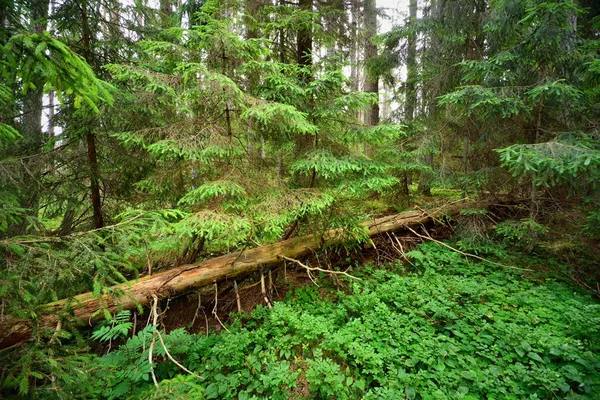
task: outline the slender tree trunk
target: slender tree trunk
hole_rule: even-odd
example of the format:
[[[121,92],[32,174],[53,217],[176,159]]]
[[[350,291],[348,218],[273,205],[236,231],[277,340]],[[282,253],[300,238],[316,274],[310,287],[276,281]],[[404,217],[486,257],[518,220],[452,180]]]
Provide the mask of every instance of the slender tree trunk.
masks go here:
[[[303,27],[298,31],[297,38],[297,64],[304,66],[312,66],[312,55],[313,51],[312,40],[312,29],[309,27]],[[301,10],[312,11],[313,4],[313,0],[299,0],[299,6]],[[305,78],[310,79],[307,75]]]
[[[0,3],[0,45],[4,45],[8,39],[8,31],[7,27],[8,23],[8,7],[9,3],[3,0],[1,0]]]
[[[415,31],[416,27],[418,5],[416,0],[410,0],[409,5],[409,26],[411,31],[407,39],[407,64],[406,97],[405,107],[404,112],[405,120],[409,125],[414,119],[417,106],[417,99],[416,82],[418,78],[417,63],[417,36]],[[411,177],[407,176],[411,172],[404,172],[403,182],[405,187],[403,189],[405,195],[409,195],[408,185]],[[418,191],[423,193],[423,187],[422,183],[425,175],[421,174]]]
[[[430,121],[437,121],[432,124],[433,126],[438,120],[437,97],[440,89],[434,85],[430,85],[422,89],[423,104],[426,105],[423,114],[427,113],[427,116]],[[432,60],[435,66],[438,62],[437,51],[438,40],[436,34],[432,32],[427,41],[424,41],[422,45],[423,63],[425,63],[426,57],[429,53],[433,55]],[[418,192],[426,196],[431,196],[431,189],[432,173],[421,172],[419,181]],[[438,1],[431,0],[428,9],[424,14],[424,19],[431,21],[436,21],[438,17]],[[433,169],[434,154],[430,153],[423,157],[423,163]]]
[[[422,172],[420,176],[419,181],[418,192],[426,196],[431,196],[431,173],[426,172]],[[423,158],[424,163],[431,168],[433,165],[433,154],[426,154]]]
[[[406,121],[410,123],[414,119],[417,100],[417,94],[415,89],[417,77],[417,38],[416,34],[413,30],[409,35],[407,41],[407,45],[408,49],[407,54],[407,70],[406,93],[406,99],[404,112]],[[409,25],[411,30],[416,29],[417,11],[417,0],[410,0],[409,7]]]
[[[102,203],[99,185],[99,172],[95,139],[95,135],[89,132],[86,137],[88,160],[90,171],[90,184],[92,205],[93,209],[94,225],[96,229],[102,228],[104,225],[102,211]]]
[[[35,82],[36,89],[30,89],[25,96],[23,103],[23,116],[21,128],[21,133],[23,134],[25,150],[26,154],[35,154],[40,152],[44,143],[44,138],[42,128],[43,94],[43,82]],[[27,189],[26,197],[23,202],[23,207],[30,210],[29,214],[36,218],[39,211],[39,202],[42,189],[38,180],[43,170],[43,166],[36,157],[27,159],[29,160],[24,164],[28,171],[27,173],[34,178],[31,185]],[[49,4],[48,0],[31,1],[30,8],[30,21],[33,32],[40,34],[47,29]],[[18,233],[24,233],[26,228],[24,223],[17,228]]]
[[[350,87],[351,91],[359,91],[358,56],[358,42],[359,44],[358,33],[360,24],[359,23],[359,4],[358,0],[351,0],[351,18],[352,22],[350,36],[351,34],[350,53],[351,72],[350,77]]]
[[[55,109],[55,92],[51,90],[48,94],[48,135],[51,140],[55,135],[55,123],[54,119],[55,113],[54,107]]]
[[[245,2],[245,8],[246,12],[244,17],[246,30],[245,35],[246,39],[255,39],[260,37],[260,31],[258,25],[258,21],[262,10],[266,4],[264,0],[249,0]],[[257,132],[257,136],[249,137],[248,150],[249,163],[257,158],[258,153],[260,153],[260,157],[263,162],[266,158],[264,133],[262,132]],[[253,94],[259,80],[259,73],[252,71],[248,75],[247,82],[247,86],[249,93]]]
[[[539,210],[538,201],[537,194],[538,196],[538,189],[536,183],[536,173],[532,171],[531,176],[531,185],[529,219],[533,222],[535,222]],[[540,105],[538,111],[536,125],[534,145],[535,144],[539,143],[542,121],[543,106]],[[531,227],[529,231],[530,236],[529,241],[528,251],[532,251],[534,248],[538,238],[538,232]]]
[[[94,227],[98,229],[104,226],[102,211],[102,203],[100,191],[100,186],[99,182],[100,178],[97,156],[96,139],[95,134],[88,129],[86,136],[87,153],[90,172],[90,188],[93,213]],[[87,11],[87,3],[83,3],[81,7],[82,37],[84,58],[91,64],[92,59],[91,40],[91,33]]]
[[[365,9],[364,13],[365,17],[365,60],[367,64],[374,61],[377,56],[377,46],[373,41],[377,34],[377,15],[376,0],[365,0]],[[365,122],[367,125],[374,126],[379,123],[379,101],[378,100],[370,107],[365,116]],[[365,92],[372,93],[379,95],[379,80],[377,76],[368,72],[367,70],[365,84]]]
[[[530,215],[530,219],[534,222],[537,215],[538,210],[537,199],[537,186],[535,182],[536,177],[536,173],[531,173],[531,181],[532,179],[531,188],[531,196]],[[536,125],[535,137],[534,144],[538,143],[540,138],[540,134],[542,122],[542,118],[543,106],[540,106],[538,110]]]
[[[463,138],[463,149],[462,162],[461,169],[465,177],[467,173],[468,169],[468,164],[469,142],[469,138],[466,134]],[[466,185],[465,183],[462,184],[462,188],[461,199],[465,199],[467,195],[466,190],[467,190]],[[467,126],[467,133],[469,130],[468,126],[470,125],[468,121]]]
[[[312,79],[312,74],[309,69],[312,65],[313,43],[313,36],[311,27],[307,27],[305,26],[298,30],[297,35],[297,63],[301,66],[306,67],[308,70],[301,72],[301,78],[305,83],[309,83]],[[297,154],[301,154],[311,148],[315,148],[317,144],[317,137],[310,135],[298,135],[295,142]],[[299,6],[301,10],[312,11],[313,7],[313,0],[299,0]],[[309,109],[313,107],[313,100],[309,98],[307,106]],[[304,180],[301,184],[305,185],[308,183]],[[312,179],[310,182],[314,182]]]
[[[482,29],[482,17],[485,10],[486,4],[485,0],[472,0],[471,3],[470,9],[473,10],[471,17],[470,25],[471,27],[467,34],[466,47],[465,55],[467,60],[474,60],[483,57],[483,45],[484,37]],[[468,161],[469,149],[473,128],[473,122],[470,115],[468,116],[465,126],[463,140],[463,148],[462,171],[466,179],[466,175],[468,171]],[[463,184],[462,195],[463,200],[466,196],[466,184]]]
[[[167,28],[171,27],[172,23],[171,19],[173,14],[172,3],[170,0],[160,0],[160,8],[161,24],[163,28]]]
[[[283,26],[281,26],[278,31],[278,48],[279,60],[281,63],[285,63],[286,59],[285,54],[285,32]],[[281,7],[283,7],[285,3],[284,4],[284,0],[278,0],[277,4]]]

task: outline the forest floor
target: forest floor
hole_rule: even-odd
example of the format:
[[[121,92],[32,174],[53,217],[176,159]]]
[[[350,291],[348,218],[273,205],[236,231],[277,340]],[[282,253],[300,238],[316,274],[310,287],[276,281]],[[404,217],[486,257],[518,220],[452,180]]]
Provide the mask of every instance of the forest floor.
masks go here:
[[[139,315],[136,335],[117,349],[95,359],[95,369],[86,372],[91,389],[101,397],[120,398],[299,399],[303,398],[370,399],[595,399],[600,398],[600,303],[596,289],[600,256],[597,244],[571,228],[583,218],[577,210],[565,210],[545,218],[549,229],[532,252],[525,251],[526,243],[508,242],[495,236],[471,243],[461,227],[477,228],[470,217],[452,227],[438,227],[431,235],[458,250],[409,236],[399,237],[401,245],[390,237],[377,239],[373,246],[359,253],[318,254],[304,263],[348,270],[356,279],[321,273],[310,275],[289,265],[280,267],[265,278],[272,309],[266,302],[256,275],[239,282],[240,308],[232,284],[223,284],[161,303],[161,326],[164,330],[164,344],[154,346],[154,368],[149,370],[147,345],[153,340],[152,327],[146,325],[147,316]],[[461,254],[474,252],[486,262]],[[157,377],[158,389],[152,384],[151,373]],[[106,352],[105,345],[96,350]]]
[[[92,372],[90,381],[100,385],[106,397],[155,398],[262,398],[277,399],[300,398],[446,399],[597,398],[600,394],[600,303],[596,297],[565,279],[558,278],[562,262],[541,254],[525,254],[499,245],[489,246],[486,257],[531,271],[521,271],[472,260],[430,241],[406,253],[409,263],[390,262],[359,264],[351,273],[361,280],[342,278],[337,282],[323,275],[315,277],[315,283],[300,273],[279,274],[273,291],[277,300],[271,309],[264,305],[260,291],[254,292],[244,309],[254,302],[259,304],[252,312],[232,313],[223,327],[217,322],[208,322],[209,335],[205,334],[206,322],[201,312],[194,325],[199,334],[191,334],[182,329],[173,329],[163,339],[170,354],[194,374],[186,373],[165,356],[160,346],[155,349],[155,372],[160,382],[157,391],[148,376],[137,379],[114,373],[115,365],[135,365],[136,360],[147,360],[148,354],[131,352],[137,342],[151,337],[147,327],[119,349],[99,358],[100,369]],[[198,303],[191,298],[186,302],[171,302],[163,320],[166,325],[189,324]],[[219,297],[219,307],[236,309],[235,297]],[[549,268],[554,268],[555,276],[549,277]],[[206,315],[212,311],[207,303]]]

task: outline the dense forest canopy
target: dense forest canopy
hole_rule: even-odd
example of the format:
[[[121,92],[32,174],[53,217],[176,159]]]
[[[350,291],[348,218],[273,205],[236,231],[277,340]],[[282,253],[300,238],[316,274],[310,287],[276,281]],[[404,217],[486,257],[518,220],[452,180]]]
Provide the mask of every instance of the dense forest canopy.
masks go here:
[[[27,320],[29,343],[0,351],[0,395],[57,398],[177,397],[184,386],[192,398],[414,398],[525,398],[593,398],[600,393],[600,340],[597,329],[598,309],[588,292],[600,294],[597,250],[600,231],[600,3],[592,0],[409,0],[393,11],[372,0],[198,0],[174,1],[0,0],[0,325]],[[462,208],[452,246],[409,228],[418,240],[431,240],[442,244],[409,251],[387,237],[415,270],[406,265],[360,272],[361,284],[338,271],[329,275],[337,286],[346,278],[346,292],[333,294],[340,304],[320,303],[318,289],[301,289],[291,303],[275,305],[271,312],[297,329],[290,331],[272,320],[267,309],[258,309],[252,335],[241,327],[243,317],[232,322],[229,340],[177,331],[159,333],[156,293],[144,293],[153,310],[111,313],[103,296],[118,296],[127,286],[114,286],[161,271],[295,238],[336,238],[332,251],[348,266],[365,248],[378,248],[365,221],[393,213],[490,198],[519,203],[502,221],[484,208]],[[573,313],[573,332],[558,323],[555,333],[530,329],[555,344],[545,347],[524,341],[512,356],[556,366],[541,372],[523,367],[523,377],[495,387],[490,376],[435,376],[407,352],[407,363],[395,365],[391,353],[381,359],[348,345],[361,340],[358,332],[332,325],[333,339],[321,343],[320,325],[330,312],[340,324],[362,314],[367,335],[378,335],[387,309],[398,307],[389,294],[407,285],[436,297],[435,283],[449,279],[453,284],[439,285],[440,297],[422,311],[388,318],[408,318],[402,326],[414,335],[421,323],[432,324],[424,334],[436,347],[404,345],[427,354],[454,346],[439,340],[443,325],[460,321],[458,308],[469,322],[488,297],[494,313],[503,308],[503,296],[532,305],[536,313]],[[557,279],[529,297],[534,284],[515,276],[477,269],[489,257],[498,266],[516,262],[523,271],[539,265],[549,247],[559,252],[534,280]],[[99,304],[92,317],[109,321],[92,332],[83,331],[73,314],[74,296],[88,292]],[[65,299],[50,330],[42,323],[47,304]],[[455,289],[467,294],[469,285],[478,297],[449,306]],[[523,335],[517,327],[495,326],[488,335]],[[267,350],[269,334],[280,339],[287,356]],[[149,321],[137,336],[131,320],[135,313]],[[292,352],[299,346],[310,347],[311,360]],[[578,350],[566,351],[567,337],[581,341]],[[298,260],[290,260],[314,279],[310,267]],[[571,284],[588,291],[570,299]],[[399,387],[384,386],[388,371]],[[257,265],[264,293],[266,271]],[[227,375],[247,367],[252,375]],[[472,266],[457,254],[477,257]],[[381,345],[371,336],[364,348]],[[558,298],[565,300],[565,307],[548,304]],[[457,271],[441,271],[439,265],[455,266]],[[373,306],[378,317],[363,315]],[[232,351],[230,366],[221,358]],[[477,362],[459,358],[454,365]],[[80,377],[92,377],[86,389]],[[409,304],[421,301],[398,295]],[[489,283],[489,294],[477,278]],[[302,321],[313,326],[302,333]],[[109,375],[106,381],[91,371]],[[304,378],[305,392],[296,381]]]

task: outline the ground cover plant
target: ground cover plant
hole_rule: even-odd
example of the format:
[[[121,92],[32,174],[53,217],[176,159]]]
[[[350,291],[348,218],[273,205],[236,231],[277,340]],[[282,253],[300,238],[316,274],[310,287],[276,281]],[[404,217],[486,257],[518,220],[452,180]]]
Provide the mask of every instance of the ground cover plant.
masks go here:
[[[353,270],[363,280],[350,282],[347,290],[338,290],[321,279],[321,288],[314,285],[298,288],[271,309],[260,306],[250,314],[237,315],[227,332],[212,335],[189,334],[180,328],[162,336],[170,357],[161,346],[155,346],[153,369],[147,359],[155,327],[149,325],[119,347],[81,367],[79,379],[54,383],[59,390],[47,394],[91,398],[131,398],[286,399],[290,398],[407,399],[547,399],[553,398],[594,399],[600,395],[600,303],[588,293],[557,278],[543,278],[532,273],[470,260],[435,243],[427,243],[406,254],[411,264],[393,263],[378,268],[370,264]],[[487,251],[518,268],[534,269],[542,265],[560,268],[560,262],[539,256],[508,252],[506,248],[494,244]],[[97,331],[95,337],[106,340],[128,333],[131,325],[128,318]],[[172,361],[171,356],[190,371],[186,373]],[[158,389],[152,384],[151,369],[158,379]]]

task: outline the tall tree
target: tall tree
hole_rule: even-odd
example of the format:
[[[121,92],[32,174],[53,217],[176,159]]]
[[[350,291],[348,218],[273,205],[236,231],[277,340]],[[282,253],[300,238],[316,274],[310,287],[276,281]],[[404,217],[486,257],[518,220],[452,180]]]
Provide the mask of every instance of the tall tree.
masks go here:
[[[351,25],[350,34],[351,38],[349,46],[351,70],[350,77],[350,89],[353,91],[359,91],[359,42],[361,22],[360,17],[360,0],[350,0],[350,11]]]
[[[375,41],[377,34],[377,13],[376,0],[365,0],[364,5],[365,31],[365,61],[367,65],[376,62],[378,51],[377,45]],[[365,92],[375,94],[378,99],[379,93],[379,77],[373,68],[367,68],[367,72],[365,75]],[[365,123],[373,127],[379,123],[379,102],[377,98],[367,111],[365,117]]]
[[[417,63],[417,33],[416,29],[417,15],[417,0],[410,0],[409,5],[409,21],[408,19],[409,33],[407,39],[407,60],[406,64],[407,68],[406,89],[404,113],[404,118],[409,124],[414,119],[417,101],[416,83],[418,78]]]
[[[33,154],[40,153],[45,142],[43,136],[42,118],[44,89],[44,82],[40,78],[32,81],[32,86],[27,92],[23,101],[23,115],[21,125],[21,131],[24,137],[25,154]],[[34,158],[28,158],[26,165],[29,175],[33,178],[26,192],[23,206],[29,209],[32,216],[36,217],[39,210],[39,199],[41,190],[41,186],[39,180],[43,166],[39,161]],[[30,12],[29,17],[29,25],[34,33],[41,34],[47,29],[48,23],[49,1],[45,0],[38,1],[34,0],[28,3]],[[19,229],[22,233],[27,226],[22,225]]]
[[[100,191],[100,176],[98,162],[96,142],[96,136],[92,131],[88,130],[85,134],[90,175],[90,189],[94,226],[97,230],[104,226],[104,219],[102,211],[102,199]],[[82,52],[84,57],[89,64],[94,64],[93,54],[91,45],[92,43],[92,35],[88,12],[88,1],[82,1],[80,5],[80,12],[82,35]]]
[[[302,66],[312,66],[313,48],[312,19],[305,16],[302,20],[301,25],[297,33],[297,63]],[[299,0],[299,10],[307,12],[312,12],[313,0]]]

